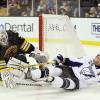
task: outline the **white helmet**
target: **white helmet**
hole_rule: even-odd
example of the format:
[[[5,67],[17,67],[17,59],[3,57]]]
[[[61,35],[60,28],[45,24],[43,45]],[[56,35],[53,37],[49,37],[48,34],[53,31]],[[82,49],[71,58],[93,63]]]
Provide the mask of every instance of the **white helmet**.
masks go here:
[[[8,35],[6,31],[2,30],[1,32],[0,30],[0,45],[5,46],[9,45],[8,44]]]

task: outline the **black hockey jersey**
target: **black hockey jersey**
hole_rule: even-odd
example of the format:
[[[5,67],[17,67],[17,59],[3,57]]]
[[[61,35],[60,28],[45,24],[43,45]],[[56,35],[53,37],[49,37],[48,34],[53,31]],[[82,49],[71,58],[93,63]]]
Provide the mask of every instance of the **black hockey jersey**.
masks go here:
[[[34,51],[35,47],[23,38],[24,37],[19,36],[19,33],[11,31],[12,30],[8,30],[6,31],[8,35],[8,45],[5,47],[4,47],[0,45],[0,59],[3,60],[4,60],[4,55],[7,49],[8,48],[13,45],[16,45],[18,47],[18,51],[17,54],[21,54],[30,53],[32,51]]]

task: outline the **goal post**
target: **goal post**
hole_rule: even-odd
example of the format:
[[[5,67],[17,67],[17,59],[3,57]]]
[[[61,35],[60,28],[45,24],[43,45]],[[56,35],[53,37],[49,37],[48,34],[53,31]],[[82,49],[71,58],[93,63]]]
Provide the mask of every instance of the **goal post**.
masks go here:
[[[54,57],[58,54],[62,54],[63,56],[72,57],[81,57],[85,55],[84,49],[83,48],[80,42],[76,32],[75,31],[72,25],[69,17],[64,15],[57,15],[41,14],[43,15],[39,16],[39,49],[43,51],[48,52],[48,55],[49,53],[50,57]]]

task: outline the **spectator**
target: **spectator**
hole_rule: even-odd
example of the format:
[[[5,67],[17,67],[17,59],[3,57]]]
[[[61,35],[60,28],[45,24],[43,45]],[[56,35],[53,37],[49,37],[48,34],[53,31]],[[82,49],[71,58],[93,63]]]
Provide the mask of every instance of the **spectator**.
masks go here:
[[[72,16],[72,11],[71,6],[68,2],[64,1],[63,0],[61,7],[60,5],[60,9],[58,10],[60,10],[60,14],[62,14],[63,11],[63,14],[70,16]]]
[[[47,12],[50,14],[55,14],[56,12],[56,0],[48,0],[47,3]]]
[[[43,13],[46,13],[46,4],[44,0],[42,0],[38,3],[40,4],[38,5],[36,10],[37,14],[36,15],[38,16]]]
[[[100,18],[100,3],[98,3],[97,12],[97,18]]]
[[[89,17],[94,18],[98,17],[97,16],[97,12],[95,7],[91,7],[89,11]]]
[[[20,16],[21,14],[21,9],[20,5],[19,5],[16,3],[9,5],[9,15],[12,16]],[[15,14],[15,12],[16,12],[16,13]]]

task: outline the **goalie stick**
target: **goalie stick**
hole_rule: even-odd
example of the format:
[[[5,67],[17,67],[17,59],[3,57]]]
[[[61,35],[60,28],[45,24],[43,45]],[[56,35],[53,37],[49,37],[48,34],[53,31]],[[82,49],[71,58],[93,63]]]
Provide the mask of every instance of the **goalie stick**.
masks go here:
[[[49,86],[51,84],[46,82],[46,78],[41,78],[43,79],[39,79],[33,83],[28,83],[16,82],[16,85],[29,86],[40,86],[44,87],[45,86]]]
[[[16,83],[16,85],[29,86],[43,86],[41,84],[35,83]]]
[[[23,83],[17,82],[16,85],[21,86],[19,85],[24,86],[42,86],[42,84],[36,83]],[[0,81],[0,86],[3,86],[2,81]]]

